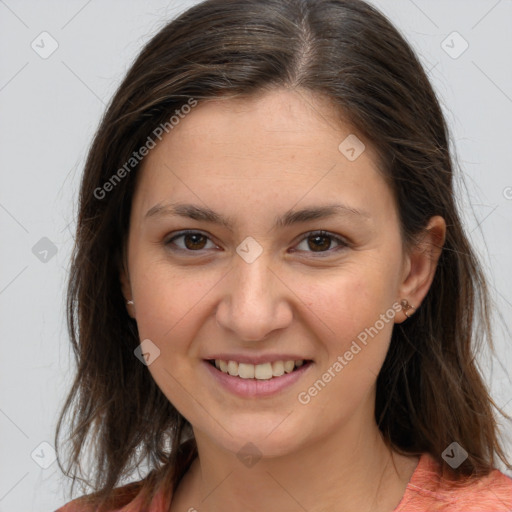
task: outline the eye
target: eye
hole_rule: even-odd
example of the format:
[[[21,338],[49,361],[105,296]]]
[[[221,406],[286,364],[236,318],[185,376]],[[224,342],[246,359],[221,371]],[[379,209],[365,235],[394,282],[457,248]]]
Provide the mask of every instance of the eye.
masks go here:
[[[165,245],[176,245],[180,251],[181,250],[191,252],[196,252],[200,251],[204,249],[208,249],[217,247],[207,236],[200,232],[194,231],[186,231],[178,234],[166,241]],[[207,246],[208,242],[210,242],[211,246]],[[180,243],[175,242],[180,239]]]
[[[336,249],[345,248],[350,244],[340,237],[324,231],[315,231],[307,234],[298,245],[299,250],[316,253],[333,253],[332,246],[334,241],[337,245]],[[303,248],[299,248],[302,244]]]
[[[335,250],[345,248],[350,244],[340,237],[324,231],[315,231],[307,234],[296,247],[291,252],[300,251],[315,253],[331,253]],[[165,242],[165,246],[176,246],[172,250],[191,252],[197,252],[208,249],[217,248],[217,246],[212,242],[208,236],[200,232],[191,230],[180,232]],[[338,244],[333,249],[333,243]]]

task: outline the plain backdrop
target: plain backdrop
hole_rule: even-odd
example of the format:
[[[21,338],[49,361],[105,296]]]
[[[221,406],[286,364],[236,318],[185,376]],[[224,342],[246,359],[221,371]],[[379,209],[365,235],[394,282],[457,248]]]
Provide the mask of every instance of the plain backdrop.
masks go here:
[[[141,46],[170,19],[196,2],[178,1],[90,0],[46,1],[0,0],[0,217],[1,233],[0,282],[1,353],[0,367],[0,512],[52,511],[69,499],[66,483],[53,459],[53,439],[57,416],[70,383],[74,368],[64,318],[64,293],[74,232],[77,193],[85,155],[104,108]],[[496,357],[481,353],[481,363],[497,404],[512,414],[512,387],[508,368],[512,368],[511,336],[512,290],[512,174],[511,170],[512,68],[512,2],[508,0],[380,0],[375,2],[396,24],[418,52],[441,99],[452,134],[453,144],[468,188],[460,198],[466,228],[480,254],[490,281],[495,306]],[[506,440],[509,455],[512,451],[512,441]]]

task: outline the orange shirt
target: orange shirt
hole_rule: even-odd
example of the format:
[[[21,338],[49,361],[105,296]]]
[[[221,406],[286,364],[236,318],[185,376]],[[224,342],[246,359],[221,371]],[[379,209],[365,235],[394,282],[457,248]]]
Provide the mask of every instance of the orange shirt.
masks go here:
[[[425,453],[421,456],[418,464],[407,486],[403,497],[394,512],[512,512],[512,479],[497,470],[478,480],[460,487],[454,487],[454,484],[442,478],[439,465],[431,456]],[[127,485],[116,490],[116,505],[110,512],[169,512],[169,500],[164,500],[162,494],[157,495],[148,510],[144,510],[141,505],[142,499],[143,481]],[[91,508],[83,504],[83,498],[77,498],[55,512],[96,512]]]

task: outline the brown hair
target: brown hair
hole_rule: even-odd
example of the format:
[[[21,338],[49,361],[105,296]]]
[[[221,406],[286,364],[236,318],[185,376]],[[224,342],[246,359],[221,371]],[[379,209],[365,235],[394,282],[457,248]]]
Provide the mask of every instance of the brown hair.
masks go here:
[[[377,151],[380,165],[395,196],[405,245],[413,242],[434,215],[441,215],[447,222],[447,236],[431,289],[416,314],[393,330],[389,352],[378,377],[375,416],[383,435],[400,452],[412,454],[427,452],[440,462],[443,450],[455,440],[470,454],[454,476],[485,475],[494,467],[496,454],[508,465],[499,441],[492,400],[475,365],[475,349],[486,337],[491,340],[489,300],[484,277],[462,227],[455,202],[447,129],[436,95],[410,46],[383,15],[360,0],[208,0],[191,8],[158,32],[142,50],[110,103],[91,146],[81,184],[76,237],[68,288],[68,325],[77,365],[75,381],[60,415],[55,438],[57,444],[66,414],[72,410],[70,468],[62,470],[77,480],[86,440],[92,438],[96,449],[94,479],[88,481],[97,491],[95,504],[104,502],[119,481],[146,459],[153,479],[158,471],[175,486],[192,458],[178,459],[178,446],[191,431],[188,423],[170,403],[133,352],[140,342],[135,321],[128,316],[119,281],[138,164],[102,197],[96,193],[170,115],[192,98],[198,101],[223,95],[243,97],[277,87],[307,90],[326,97]]]

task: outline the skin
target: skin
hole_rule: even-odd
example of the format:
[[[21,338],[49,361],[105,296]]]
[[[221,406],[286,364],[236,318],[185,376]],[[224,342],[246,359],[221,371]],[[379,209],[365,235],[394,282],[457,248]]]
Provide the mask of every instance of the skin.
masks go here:
[[[328,101],[305,91],[277,89],[250,98],[220,99],[199,104],[146,156],[133,199],[125,269],[120,276],[130,315],[137,320],[141,340],[150,339],[161,353],[147,368],[165,395],[192,424],[200,453],[175,492],[172,509],[208,511],[243,511],[393,511],[400,499],[419,459],[395,454],[381,437],[373,416],[376,379],[387,352],[394,323],[407,320],[401,311],[305,406],[297,401],[298,392],[306,391],[349,348],[353,340],[403,297],[418,309],[431,284],[446,232],[442,217],[432,217],[418,246],[404,249],[393,195],[377,168],[377,159],[368,141],[362,155],[351,163],[338,149],[339,143],[356,131],[336,118]],[[314,362],[301,380],[274,396],[262,398],[240,398],[221,388],[204,368],[203,359],[214,352],[254,354],[295,353]],[[153,206],[170,202],[189,203],[214,210],[233,221],[231,229],[216,223],[175,216],[144,216]],[[365,212],[366,216],[346,213],[283,227],[274,227],[274,219],[287,211],[339,202]],[[248,264],[235,250],[248,235],[258,242],[264,252],[253,262]],[[263,457],[252,467],[245,467],[235,455],[248,442],[254,443]],[[309,233],[321,229],[348,242],[340,245],[335,238],[320,239],[320,250]],[[183,229],[197,230],[208,238],[184,239],[169,240]]]

